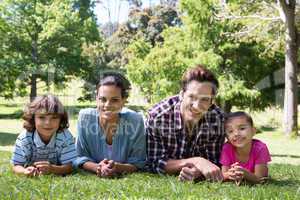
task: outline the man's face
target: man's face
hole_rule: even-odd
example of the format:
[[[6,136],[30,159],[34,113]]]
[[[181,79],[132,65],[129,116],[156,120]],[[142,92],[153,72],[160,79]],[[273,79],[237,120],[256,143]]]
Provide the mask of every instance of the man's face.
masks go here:
[[[204,115],[208,110],[212,104],[213,97],[213,84],[212,84],[208,82],[199,82],[194,80],[187,84],[186,91],[185,91],[181,93],[182,101],[180,109],[181,110],[181,114],[185,123],[193,124],[193,125],[199,122],[199,121]]]

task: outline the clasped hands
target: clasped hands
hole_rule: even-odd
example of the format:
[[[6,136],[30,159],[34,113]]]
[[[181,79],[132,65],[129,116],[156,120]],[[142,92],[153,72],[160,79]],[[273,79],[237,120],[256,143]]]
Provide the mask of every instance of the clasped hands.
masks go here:
[[[207,160],[200,157],[193,157],[195,158],[188,159],[188,160],[183,166],[180,172],[179,176],[179,180],[184,181],[193,181],[201,177],[202,177],[209,181],[222,181],[223,179],[222,173],[219,167],[211,162]]]
[[[52,170],[52,166],[50,162],[48,161],[37,161],[39,162],[34,162],[32,166],[29,166],[25,168],[24,174],[28,176],[36,176],[43,175],[51,173]]]
[[[116,162],[112,160],[105,159],[101,161],[98,165],[96,171],[97,176],[102,177],[110,178],[111,177],[115,176],[117,173],[117,167]]]
[[[229,180],[236,181],[234,182],[238,185],[240,185],[241,182],[244,178],[245,174],[245,170],[244,168],[240,166],[238,162],[234,162],[236,163],[233,163],[230,167],[227,172],[227,177]]]

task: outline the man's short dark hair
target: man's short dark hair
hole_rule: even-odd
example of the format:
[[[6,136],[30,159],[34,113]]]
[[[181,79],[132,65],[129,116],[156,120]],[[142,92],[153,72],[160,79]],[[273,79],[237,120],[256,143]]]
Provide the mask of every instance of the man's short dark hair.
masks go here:
[[[182,91],[186,91],[186,88],[189,83],[194,80],[200,82],[209,82],[213,84],[213,94],[214,96],[217,92],[217,89],[219,85],[218,81],[212,72],[204,67],[204,66],[199,64],[192,68],[191,68],[184,73],[182,77],[181,83],[181,87]]]

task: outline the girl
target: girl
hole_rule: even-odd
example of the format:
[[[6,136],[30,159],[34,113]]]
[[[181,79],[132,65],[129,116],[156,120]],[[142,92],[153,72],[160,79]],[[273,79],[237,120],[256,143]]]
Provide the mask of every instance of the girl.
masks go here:
[[[222,164],[222,171],[224,179],[225,180],[235,181],[239,185],[242,180],[245,180],[251,183],[259,183],[265,179],[268,175],[268,168],[267,164],[271,161],[270,155],[267,147],[264,143],[256,139],[252,139],[256,131],[256,130],[253,126],[253,121],[251,117],[244,112],[235,112],[229,114],[226,119],[225,124],[225,129],[228,141],[228,142],[224,144],[221,155],[220,163]]]
[[[24,122],[23,126],[25,129],[18,137],[16,141],[14,150],[11,161],[13,165],[13,171],[18,174],[24,174],[28,176],[33,176],[47,174],[51,173],[61,175],[71,173],[72,169],[72,163],[76,158],[76,153],[74,139],[70,132],[67,129],[69,126],[67,113],[58,98],[52,95],[45,95],[36,98],[25,107],[23,116]]]
[[[146,156],[146,144],[144,124],[142,116],[135,112],[128,109],[123,108],[128,96],[130,85],[129,81],[122,75],[118,73],[111,72],[109,73],[105,73],[97,85],[97,109],[91,108],[81,110],[79,114],[78,125],[78,136],[76,144],[76,149],[78,153],[78,158],[75,165],[91,172],[101,177],[112,177],[122,173],[130,173],[142,168],[144,167]]]

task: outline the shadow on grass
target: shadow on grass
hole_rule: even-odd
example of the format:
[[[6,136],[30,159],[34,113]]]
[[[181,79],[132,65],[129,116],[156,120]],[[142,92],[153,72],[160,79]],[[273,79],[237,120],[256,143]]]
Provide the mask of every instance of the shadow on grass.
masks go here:
[[[17,137],[18,135],[19,134],[15,134],[4,132],[0,132],[0,146],[3,146],[14,145]]]
[[[96,107],[96,103],[95,105],[79,105],[65,106],[65,108],[67,111],[71,119],[72,118],[77,118],[78,114],[81,109],[88,108],[94,108]],[[7,113],[4,114],[0,114],[0,119],[19,119],[21,118],[23,114],[23,110],[22,109],[18,109],[12,113],[7,114]],[[146,110],[144,106],[130,105],[125,106],[137,112],[143,111],[145,114]],[[18,106],[16,105],[9,105],[5,104],[4,106],[3,104],[1,106],[7,107]]]
[[[22,117],[23,111],[20,109],[12,113],[8,114],[0,114],[0,119],[20,119]]]
[[[295,186],[300,185],[300,181],[299,180],[295,180],[291,179],[282,180],[272,179],[272,178],[265,184],[270,184],[278,186],[286,187],[287,186]]]
[[[274,127],[266,126],[262,126],[257,128],[257,132],[255,133],[260,133],[274,131],[277,129]]]
[[[283,157],[296,158],[300,158],[300,156],[299,155],[295,155],[281,154],[271,154],[272,157]]]

